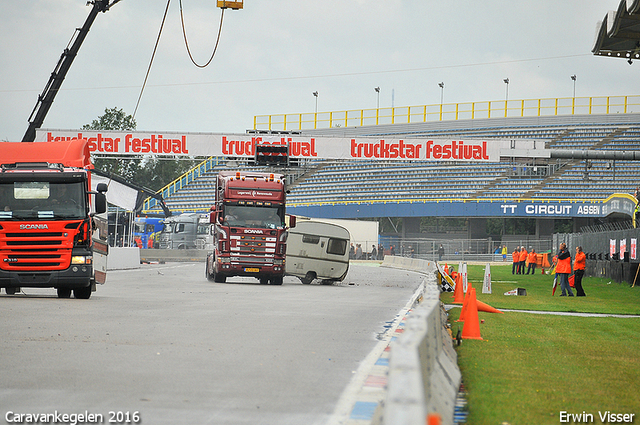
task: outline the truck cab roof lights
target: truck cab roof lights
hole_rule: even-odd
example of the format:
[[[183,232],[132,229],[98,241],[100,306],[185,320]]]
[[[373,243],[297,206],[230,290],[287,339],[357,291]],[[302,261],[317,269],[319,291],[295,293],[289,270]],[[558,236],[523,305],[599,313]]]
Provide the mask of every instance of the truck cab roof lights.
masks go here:
[[[274,174],[270,174],[269,176],[269,180],[273,182],[274,180]]]

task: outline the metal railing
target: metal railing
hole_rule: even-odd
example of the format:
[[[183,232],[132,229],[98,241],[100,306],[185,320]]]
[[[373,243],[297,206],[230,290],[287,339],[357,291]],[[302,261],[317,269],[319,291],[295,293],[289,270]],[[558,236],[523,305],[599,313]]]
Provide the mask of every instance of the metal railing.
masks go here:
[[[205,173],[212,170],[218,163],[221,158],[217,157],[210,157],[205,160],[164,187],[159,191],[164,199],[166,199],[188,184],[192,182]],[[157,200],[153,198],[148,198],[144,201],[142,211],[144,212],[148,212],[157,206]]]
[[[402,124],[451,120],[461,120],[493,118],[595,114],[612,114],[640,112],[640,95],[624,96],[580,97],[468,102],[395,107],[309,113],[301,113],[262,115],[254,116],[254,130],[284,131],[357,126],[366,126],[388,124]]]

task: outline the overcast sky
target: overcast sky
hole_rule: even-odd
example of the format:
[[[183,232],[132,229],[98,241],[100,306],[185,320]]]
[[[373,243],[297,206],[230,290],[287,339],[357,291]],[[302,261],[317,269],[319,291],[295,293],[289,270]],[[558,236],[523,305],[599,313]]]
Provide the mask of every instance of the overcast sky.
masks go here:
[[[570,75],[577,75],[576,96],[638,95],[640,61],[630,66],[626,60],[592,56],[596,24],[610,10],[617,9],[619,2],[610,0],[462,1],[432,0],[246,0],[242,11],[226,10],[219,47],[212,64],[202,70],[192,64],[186,52],[180,22],[180,0],[173,0],[146,88],[135,117],[140,131],[241,132],[253,127],[254,115],[314,112],[317,90],[319,111],[376,108],[375,87],[380,87],[380,107],[439,104],[441,91],[437,83],[444,82],[444,103],[505,100],[504,78],[509,78],[509,99],[571,97],[574,91]],[[105,108],[122,108],[127,114],[133,114],[167,3],[163,0],[122,0],[106,13],[98,15],[44,123],[43,128],[78,129],[104,113]],[[84,0],[0,1],[0,140],[20,141],[27,127],[29,115],[75,28],[82,26],[91,9]],[[213,0],[182,0],[187,36],[195,60],[205,63],[213,50],[221,13]]]

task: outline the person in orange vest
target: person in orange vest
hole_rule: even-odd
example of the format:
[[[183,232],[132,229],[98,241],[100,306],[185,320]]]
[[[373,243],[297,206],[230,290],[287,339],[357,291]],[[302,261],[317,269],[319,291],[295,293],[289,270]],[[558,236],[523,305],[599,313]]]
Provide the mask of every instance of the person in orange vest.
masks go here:
[[[571,257],[569,252],[565,243],[560,243],[560,249],[557,255],[558,261],[556,269],[556,273],[561,287],[561,296],[574,296],[570,286],[568,278],[571,271]]]
[[[513,252],[512,255],[512,274],[516,274],[519,263],[519,247],[516,247]]]
[[[525,263],[528,255],[528,253],[524,246],[521,249],[519,256],[518,274],[524,274],[525,267]]]
[[[586,255],[583,251],[581,246],[576,247],[576,254],[573,267],[574,269],[574,284],[576,291],[576,296],[586,296],[582,286],[582,279],[584,275],[586,266]]]
[[[531,252],[528,256],[528,263],[529,263],[526,275],[532,274],[535,275],[535,271],[537,264],[537,255],[534,248]]]

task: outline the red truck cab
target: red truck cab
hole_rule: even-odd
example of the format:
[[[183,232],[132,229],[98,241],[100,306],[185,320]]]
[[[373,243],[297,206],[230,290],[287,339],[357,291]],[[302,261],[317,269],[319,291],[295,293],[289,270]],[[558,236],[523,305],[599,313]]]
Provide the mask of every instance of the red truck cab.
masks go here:
[[[97,192],[91,191],[90,176],[91,163],[87,141],[75,139],[66,142],[24,143],[0,142],[0,173],[0,287],[4,287],[7,294],[15,294],[22,287],[54,287],[61,298],[69,298],[73,290],[75,298],[89,298],[97,283],[103,283],[106,278],[106,255],[109,247],[104,243],[92,241],[95,227],[94,215],[106,212],[105,184],[98,185]],[[94,270],[94,249],[105,257],[105,270]]]
[[[214,227],[214,250],[207,255],[206,270],[206,278],[216,282],[225,282],[228,277],[237,276],[251,276],[256,278],[263,284],[281,285],[285,271],[287,230],[285,222],[286,188],[285,176],[280,173],[235,172],[220,172],[217,177],[215,204],[211,209],[210,220]],[[295,227],[295,216],[289,220],[289,227]]]

